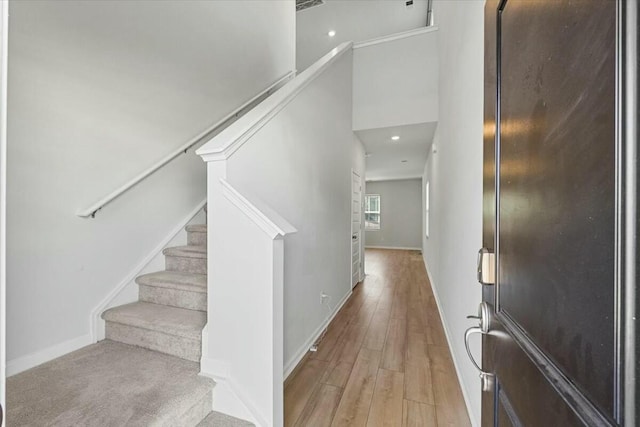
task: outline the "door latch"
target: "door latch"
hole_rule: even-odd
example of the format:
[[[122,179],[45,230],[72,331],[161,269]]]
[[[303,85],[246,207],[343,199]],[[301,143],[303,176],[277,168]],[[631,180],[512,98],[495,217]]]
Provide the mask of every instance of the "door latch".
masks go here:
[[[477,270],[477,278],[478,282],[484,285],[495,285],[495,254],[486,248],[481,248],[478,253]]]

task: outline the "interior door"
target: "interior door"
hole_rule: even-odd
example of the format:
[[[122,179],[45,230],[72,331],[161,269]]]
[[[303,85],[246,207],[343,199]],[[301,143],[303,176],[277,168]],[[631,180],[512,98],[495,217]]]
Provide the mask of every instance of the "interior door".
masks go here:
[[[637,258],[635,254],[637,136],[637,11],[635,3],[597,0],[568,1],[546,0],[487,0],[485,18],[485,100],[483,245],[492,256],[493,277],[483,285],[484,312],[480,313],[483,337],[483,361],[482,426],[581,426],[636,425],[637,417],[635,319],[635,287]]]
[[[359,283],[361,279],[360,275],[362,258],[361,243],[362,209],[362,181],[361,177],[356,171],[352,171],[352,198],[351,202],[352,206],[352,225],[351,229],[352,257],[352,288]]]

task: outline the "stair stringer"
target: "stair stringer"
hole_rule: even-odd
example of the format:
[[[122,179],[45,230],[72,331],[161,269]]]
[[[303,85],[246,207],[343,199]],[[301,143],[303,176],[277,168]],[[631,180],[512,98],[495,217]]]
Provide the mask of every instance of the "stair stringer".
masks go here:
[[[204,210],[206,206],[206,199],[204,199],[168,233],[156,247],[130,271],[127,275],[91,312],[90,317],[90,330],[91,342],[95,343],[105,338],[105,321],[101,318],[101,314],[106,310],[113,307],[137,301],[138,299],[138,286],[135,281],[138,276],[160,270],[164,270],[164,256],[162,252],[167,247],[186,244],[187,238],[186,226],[193,223],[206,223],[206,214]]]

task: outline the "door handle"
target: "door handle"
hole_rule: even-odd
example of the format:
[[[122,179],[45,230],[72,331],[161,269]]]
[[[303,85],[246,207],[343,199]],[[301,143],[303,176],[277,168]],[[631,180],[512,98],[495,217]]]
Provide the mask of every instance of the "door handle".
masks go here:
[[[491,373],[483,371],[483,370],[476,361],[473,355],[470,350],[469,344],[469,340],[472,335],[478,333],[484,335],[488,332],[484,332],[481,327],[477,326],[468,328],[465,332],[465,347],[467,354],[475,368],[479,371],[481,376],[488,375],[492,375]]]
[[[494,374],[483,370],[478,364],[472,354],[469,347],[469,340],[472,334],[479,333],[484,335],[488,332],[484,332],[481,327],[477,327],[471,327],[466,330],[465,335],[465,347],[469,358],[474,367],[479,371],[481,380],[482,391],[485,392],[491,391],[493,389],[494,379]]]
[[[464,334],[465,348],[469,358],[474,367],[478,370],[483,381],[483,389],[485,388],[485,384],[489,384],[488,377],[494,377],[492,373],[484,371],[476,361],[470,349],[469,345],[470,337],[475,334],[487,335],[489,331],[490,319],[490,313],[488,304],[486,302],[482,302],[479,307],[477,316],[466,316],[470,319],[478,319],[479,323],[478,326],[474,326],[467,329]]]

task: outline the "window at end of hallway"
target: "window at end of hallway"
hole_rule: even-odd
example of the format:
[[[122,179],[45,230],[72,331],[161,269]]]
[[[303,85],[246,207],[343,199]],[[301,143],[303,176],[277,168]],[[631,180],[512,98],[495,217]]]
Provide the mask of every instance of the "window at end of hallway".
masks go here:
[[[429,183],[427,180],[425,187],[425,234],[428,239],[429,236],[429,203],[430,205],[429,196]]]
[[[365,230],[380,230],[381,217],[380,212],[380,195],[374,194],[367,194],[365,197]]]

